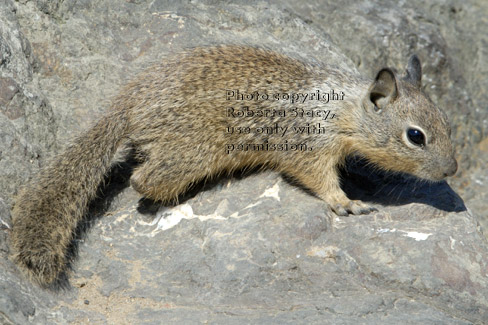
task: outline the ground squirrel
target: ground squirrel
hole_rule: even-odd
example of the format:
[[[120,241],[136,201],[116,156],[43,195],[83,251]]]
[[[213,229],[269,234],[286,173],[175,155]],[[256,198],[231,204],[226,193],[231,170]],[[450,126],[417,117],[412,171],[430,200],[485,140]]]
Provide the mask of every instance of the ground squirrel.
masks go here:
[[[196,181],[245,167],[267,166],[292,177],[324,201],[339,215],[369,213],[372,209],[362,202],[349,200],[340,187],[338,169],[349,154],[358,154],[382,169],[408,173],[427,180],[436,181],[455,174],[457,167],[450,138],[450,128],[446,115],[433,104],[421,90],[421,64],[415,54],[408,62],[405,76],[398,77],[394,70],[386,68],[379,71],[373,80],[326,65],[309,64],[271,51],[249,47],[229,45],[194,49],[172,56],[142,73],[125,87],[113,101],[109,110],[92,128],[78,138],[49,164],[27,185],[22,188],[16,198],[12,212],[13,227],[11,245],[14,260],[31,279],[43,286],[52,284],[67,267],[66,254],[75,230],[111,165],[117,150],[126,147],[133,148],[140,162],[131,176],[131,186],[144,196],[157,201],[171,201]]]

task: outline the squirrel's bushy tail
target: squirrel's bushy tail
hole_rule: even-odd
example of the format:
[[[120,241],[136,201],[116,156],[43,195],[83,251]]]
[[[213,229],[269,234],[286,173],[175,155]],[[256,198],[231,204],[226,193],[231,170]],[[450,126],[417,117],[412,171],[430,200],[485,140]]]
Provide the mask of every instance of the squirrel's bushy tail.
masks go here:
[[[93,199],[99,186],[110,167],[112,159],[127,130],[127,118],[123,112],[114,110],[99,121],[88,131],[77,139],[61,154],[56,157],[28,184],[17,195],[12,212],[12,224],[11,245],[12,257],[22,270],[34,281],[43,286],[47,286],[55,282],[65,270],[68,262],[66,258],[67,252],[78,224],[87,211],[89,201]]]

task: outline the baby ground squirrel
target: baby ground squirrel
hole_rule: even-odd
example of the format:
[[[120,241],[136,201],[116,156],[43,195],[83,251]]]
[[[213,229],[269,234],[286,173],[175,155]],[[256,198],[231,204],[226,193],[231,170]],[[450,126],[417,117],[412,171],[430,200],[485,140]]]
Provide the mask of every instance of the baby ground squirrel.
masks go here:
[[[12,256],[21,269],[34,281],[43,286],[53,284],[67,268],[67,250],[73,238],[76,227],[87,211],[87,207],[112,164],[118,149],[132,147],[140,161],[131,177],[131,186],[145,197],[158,201],[170,201],[200,180],[246,167],[267,166],[292,177],[324,201],[339,215],[368,213],[373,209],[362,202],[349,200],[340,187],[338,169],[349,154],[358,154],[383,170],[406,172],[425,180],[436,181],[455,174],[457,167],[450,138],[450,128],[446,115],[433,104],[421,90],[421,64],[415,55],[410,58],[405,75],[400,79],[393,70],[386,68],[379,71],[373,80],[326,65],[312,65],[267,50],[231,45],[193,49],[173,56],[145,71],[123,88],[104,117],[41,170],[38,176],[19,191],[12,212],[13,228],[11,239]],[[333,113],[325,118],[325,111]]]

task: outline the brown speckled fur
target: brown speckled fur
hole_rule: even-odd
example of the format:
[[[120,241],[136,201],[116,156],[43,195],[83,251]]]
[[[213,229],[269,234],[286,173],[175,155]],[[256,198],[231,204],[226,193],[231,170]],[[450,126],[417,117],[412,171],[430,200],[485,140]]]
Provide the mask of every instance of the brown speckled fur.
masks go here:
[[[428,180],[439,180],[455,172],[449,125],[444,114],[430,102],[415,82],[394,77],[393,81],[368,79],[342,72],[331,66],[312,66],[270,51],[240,46],[221,46],[193,49],[171,57],[141,74],[121,91],[104,117],[91,129],[81,136],[19,192],[14,204],[11,243],[13,258],[30,279],[44,286],[53,283],[66,268],[66,254],[77,224],[81,220],[111,164],[116,151],[125,145],[134,148],[143,161],[135,170],[131,178],[132,187],[146,197],[156,200],[170,201],[186,190],[192,182],[245,167],[264,165],[289,174],[318,195],[338,214],[359,214],[371,211],[370,207],[358,201],[350,201],[340,188],[337,170],[348,154],[358,153],[379,167],[388,170],[406,172]],[[248,134],[225,134],[226,126],[268,126],[278,123],[289,127],[321,122],[320,118],[312,119],[284,117],[262,118],[228,118],[225,113],[228,106],[239,107],[286,109],[294,107],[332,110],[337,117],[326,122],[326,134],[300,135],[289,132],[285,136]],[[295,93],[333,90],[346,92],[344,100],[325,103],[312,101],[300,105],[282,101],[243,102],[226,100],[226,89],[248,93],[258,91]],[[225,152],[225,145],[231,143],[261,143],[266,141],[278,143],[307,143],[314,150],[303,152],[269,151]],[[407,125],[420,126],[426,133],[427,145],[421,148],[406,144],[404,135]],[[377,112],[369,94],[375,89],[391,89],[396,88],[395,95]]]

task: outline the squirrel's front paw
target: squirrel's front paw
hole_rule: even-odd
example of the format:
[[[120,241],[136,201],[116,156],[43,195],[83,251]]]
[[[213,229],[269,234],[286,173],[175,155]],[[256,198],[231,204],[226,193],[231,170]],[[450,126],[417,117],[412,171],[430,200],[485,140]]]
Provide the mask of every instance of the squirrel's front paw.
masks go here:
[[[377,209],[358,200],[348,200],[341,202],[329,203],[329,205],[336,214],[340,216],[347,216],[350,214],[358,215],[363,214],[367,214],[374,211],[377,211]]]

